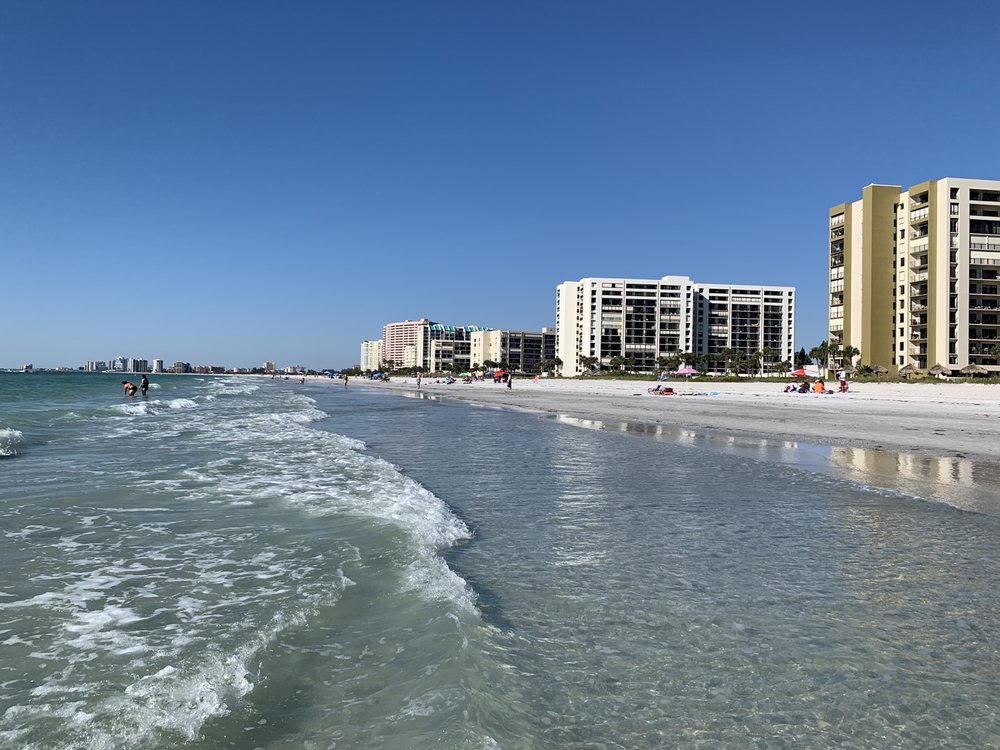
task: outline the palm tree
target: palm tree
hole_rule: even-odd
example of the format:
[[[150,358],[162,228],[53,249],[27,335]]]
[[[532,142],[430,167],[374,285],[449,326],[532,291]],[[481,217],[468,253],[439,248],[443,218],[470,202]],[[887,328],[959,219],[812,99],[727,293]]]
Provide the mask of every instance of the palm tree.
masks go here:
[[[721,351],[719,356],[724,363],[725,371],[726,375],[730,373],[735,351],[731,348],[726,348]]]
[[[680,358],[676,354],[674,355],[657,357],[656,363],[659,368],[663,370],[674,370],[678,369]]]
[[[845,343],[842,348],[841,351],[842,362],[847,365],[853,365],[853,359],[861,354],[860,350],[850,345]]]
[[[578,358],[578,362],[582,368],[586,370],[590,370],[599,363],[598,357],[594,357],[581,355]]]
[[[838,363],[843,356],[843,350],[839,343],[832,340],[828,345],[827,359],[824,364],[826,370],[832,369],[831,362]]]
[[[627,360],[624,356],[620,355],[616,355],[610,358],[609,363],[611,367],[624,369]]]
[[[809,352],[809,357],[818,367],[820,363],[827,364],[829,360],[830,346],[825,339],[821,344],[812,348]]]

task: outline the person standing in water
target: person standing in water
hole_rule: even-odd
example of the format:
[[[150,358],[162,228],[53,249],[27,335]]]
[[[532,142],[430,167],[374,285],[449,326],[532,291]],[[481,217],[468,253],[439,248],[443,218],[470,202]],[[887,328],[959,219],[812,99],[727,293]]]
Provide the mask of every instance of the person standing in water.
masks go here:
[[[146,397],[149,386],[149,382],[146,375],[144,373],[141,377],[140,385],[139,386],[142,396]]]
[[[121,383],[122,383],[125,395],[129,397],[133,397],[136,393],[138,389],[136,385],[124,379]]]
[[[345,374],[343,377],[344,388],[346,389],[348,386],[348,376]]]

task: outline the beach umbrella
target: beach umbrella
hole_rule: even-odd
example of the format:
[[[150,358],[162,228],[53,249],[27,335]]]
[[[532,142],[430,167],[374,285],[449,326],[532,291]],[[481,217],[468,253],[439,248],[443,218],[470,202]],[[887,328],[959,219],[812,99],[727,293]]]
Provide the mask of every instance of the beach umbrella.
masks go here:
[[[988,369],[980,365],[973,363],[961,368],[960,373],[967,375],[979,375],[989,373]]]
[[[674,375],[683,375],[685,382],[692,375],[698,375],[702,374],[692,367],[682,367],[679,369],[674,371]]]
[[[842,369],[842,370],[845,374],[850,375],[854,374],[857,371],[854,367],[849,365],[843,368]]]
[[[794,377],[819,378],[820,374],[818,369],[814,367],[802,367],[793,371],[789,374]]]
[[[903,377],[907,377],[913,374],[916,374],[920,372],[919,368],[916,367],[912,364],[908,364],[899,370],[898,374]]]
[[[690,375],[695,375],[700,374],[699,371],[694,368],[687,366],[680,368],[673,373],[676,375],[682,375],[685,377],[685,381],[687,381]]]
[[[929,374],[936,376],[947,375],[952,371],[948,368],[938,363],[928,370]]]

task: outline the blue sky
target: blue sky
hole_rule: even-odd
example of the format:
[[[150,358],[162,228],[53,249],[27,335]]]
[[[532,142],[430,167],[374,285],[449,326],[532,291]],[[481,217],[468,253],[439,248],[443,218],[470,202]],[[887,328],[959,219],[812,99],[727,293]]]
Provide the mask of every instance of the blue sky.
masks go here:
[[[0,4],[0,289],[7,317],[0,331],[0,366],[70,366],[121,355],[197,364],[347,366],[358,362],[360,340],[380,337],[383,323],[424,316],[445,323],[534,330],[554,324],[555,285],[586,276],[656,277],[678,273],[705,282],[792,285],[799,290],[797,345],[809,349],[826,336],[826,214],[830,205],[858,198],[865,183],[911,184],[944,176],[1000,179],[1000,111],[991,79],[1000,7],[989,4],[874,3],[464,2],[75,2],[11,0]]]

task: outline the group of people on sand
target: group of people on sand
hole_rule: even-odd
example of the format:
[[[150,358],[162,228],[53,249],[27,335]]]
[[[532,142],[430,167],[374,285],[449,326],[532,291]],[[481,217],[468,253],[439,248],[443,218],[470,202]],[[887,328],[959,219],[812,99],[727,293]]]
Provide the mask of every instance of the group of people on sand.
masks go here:
[[[149,387],[149,382],[145,374],[142,374],[139,386],[126,380],[121,381],[123,386],[124,392],[127,397],[134,397],[136,393],[141,391],[141,396],[146,397]]]
[[[825,382],[822,378],[818,378],[811,384],[805,379],[800,384],[790,383],[784,388],[784,392],[789,393],[816,393],[821,394],[834,392],[827,388]],[[839,381],[839,392],[844,393],[848,392],[848,384],[845,376],[841,375]]]

